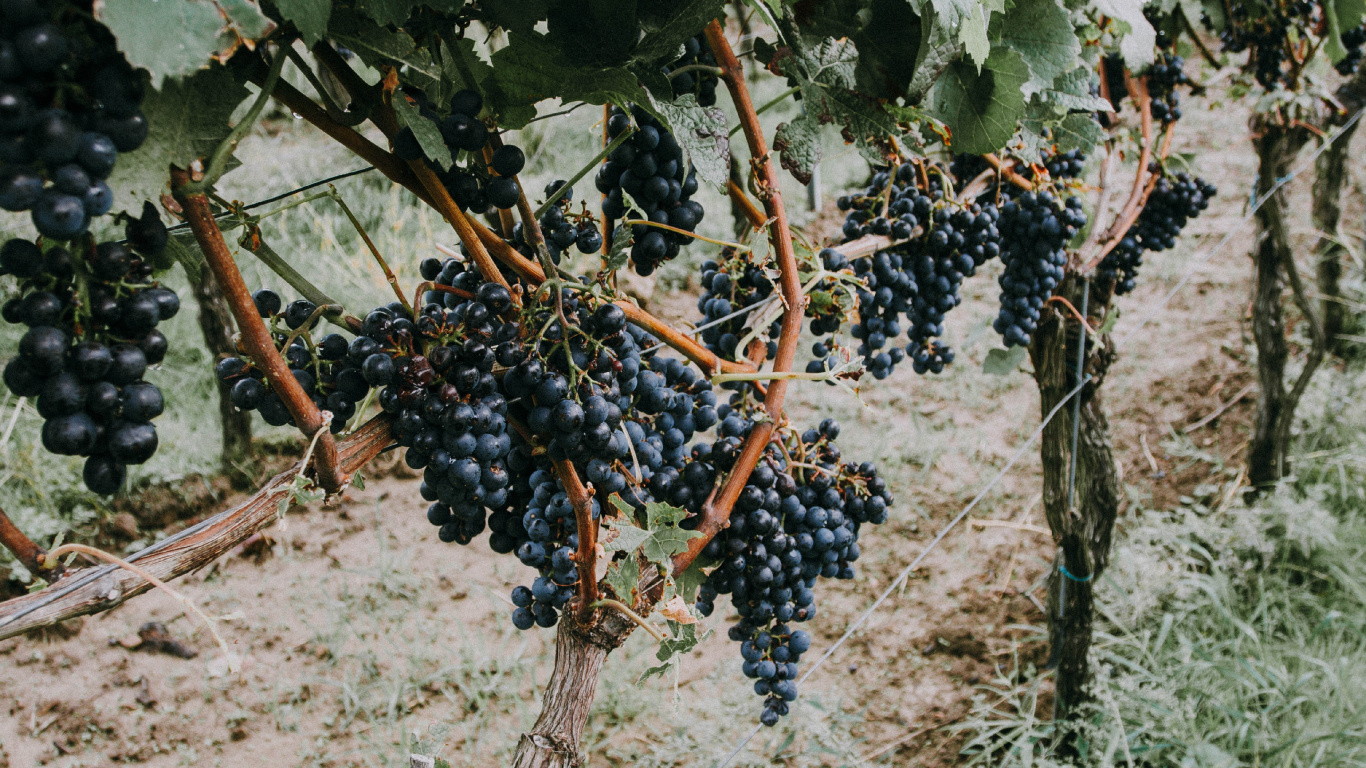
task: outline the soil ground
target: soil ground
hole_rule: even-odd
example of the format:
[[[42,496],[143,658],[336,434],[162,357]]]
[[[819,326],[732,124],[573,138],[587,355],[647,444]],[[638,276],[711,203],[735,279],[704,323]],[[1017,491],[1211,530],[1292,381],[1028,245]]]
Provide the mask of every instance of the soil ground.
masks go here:
[[[397,473],[376,477],[334,509],[316,508],[277,524],[263,540],[173,584],[218,621],[217,628],[245,668],[228,673],[209,633],[172,598],[154,592],[107,613],[0,646],[0,766],[208,765],[400,765],[409,750],[437,751],[454,765],[484,766],[504,763],[520,732],[532,723],[551,660],[550,632],[519,633],[509,625],[507,592],[527,576],[513,558],[495,557],[480,540],[465,548],[440,543],[423,514],[414,479]],[[793,718],[756,738],[739,763],[941,765],[956,763],[962,735],[944,727],[962,721],[980,684],[1043,661],[1041,583],[1053,554],[1040,509],[1037,450],[1031,450],[980,506],[806,684]],[[1120,299],[1119,336],[1166,293],[1191,260],[1231,227],[1241,230],[1144,329],[1126,340],[1104,389],[1128,496],[1124,518],[1202,495],[1218,504],[1223,465],[1237,466],[1246,443],[1254,394],[1249,392],[1207,424],[1186,434],[1181,430],[1222,408],[1251,382],[1251,343],[1243,317],[1248,294],[1251,227],[1239,220],[1254,172],[1243,111],[1191,109],[1180,128],[1175,150],[1196,154],[1200,171],[1222,189],[1210,212],[1192,224],[1178,250],[1151,258],[1135,295]],[[865,387],[862,404],[819,384],[794,388],[791,413],[798,424],[833,415],[843,423],[844,454],[878,461],[898,499],[891,522],[866,532],[858,579],[823,585],[814,630],[817,651],[832,643],[950,518],[992,477],[1039,422],[1037,395],[1028,374],[983,375],[996,299],[994,273],[966,284],[966,301],[948,321],[959,361],[941,377],[917,377],[905,365],[892,379]],[[752,730],[759,711],[721,621],[712,620],[715,635],[671,678],[633,685],[654,650],[638,635],[609,660],[585,747],[591,765],[712,765]],[[154,620],[198,655],[187,659],[137,643],[139,628]],[[664,313],[686,314],[694,297],[683,294],[657,299]],[[1294,217],[1301,243],[1312,243],[1307,217]],[[1304,183],[1296,185],[1295,210],[1308,210]]]

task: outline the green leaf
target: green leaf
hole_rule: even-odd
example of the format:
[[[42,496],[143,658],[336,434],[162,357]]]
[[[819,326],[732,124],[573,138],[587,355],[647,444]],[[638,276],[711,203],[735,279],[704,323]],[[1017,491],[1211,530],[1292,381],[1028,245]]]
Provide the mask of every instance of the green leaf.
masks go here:
[[[997,48],[988,58],[979,75],[970,64],[959,61],[951,65],[936,88],[933,111],[952,130],[951,145],[955,152],[977,154],[992,152],[1003,147],[1015,133],[1017,123],[1025,111],[1025,100],[1021,88],[1030,77],[1028,68],[1018,52],[1008,48]]]
[[[492,55],[493,73],[491,95],[501,104],[509,106],[530,106],[549,98],[559,98],[563,101],[582,101],[592,104],[648,103],[648,96],[628,70],[619,67],[611,68],[565,65],[552,44],[542,35],[511,33],[509,44]]]
[[[647,520],[646,528],[642,529],[632,524],[633,510],[615,494],[610,501],[622,514],[613,526],[618,532],[618,539],[605,546],[613,551],[639,551],[647,560],[667,569],[671,564],[672,556],[686,551],[688,540],[702,536],[700,532],[681,529],[677,526],[688,514],[686,510],[660,502],[652,502],[645,505]]]
[[[626,266],[629,260],[633,240],[632,227],[617,227],[614,232],[611,246],[605,266],[605,271],[614,272]]]
[[[820,162],[823,153],[821,142],[819,122],[804,111],[796,120],[779,124],[773,136],[773,149],[778,152],[781,166],[793,175],[801,183],[807,185],[811,183],[815,166]]]
[[[635,591],[640,578],[640,572],[639,561],[635,554],[631,554],[626,557],[612,562],[607,569],[605,580],[620,601],[628,605],[634,605]]]
[[[681,596],[688,604],[695,603],[697,590],[706,580],[708,576],[703,570],[698,560],[694,560],[684,572],[677,577],[676,584],[676,593]]]
[[[1086,152],[1104,140],[1106,134],[1092,114],[1073,113],[1066,116],[1053,126],[1052,133],[1058,151],[1065,152],[1076,149]]]
[[[675,59],[686,39],[699,34],[714,19],[724,16],[726,3],[722,0],[685,0],[669,4],[668,13],[664,15],[664,23],[657,25],[646,25],[645,33],[637,43],[633,56],[638,60],[653,61],[657,59]]]
[[[514,31],[523,34],[532,33],[539,19],[544,19],[550,4],[550,0],[498,0],[494,2],[481,3],[479,11],[487,22],[510,32]]]
[[[210,153],[231,131],[228,121],[237,105],[249,94],[246,87],[236,81],[226,68],[216,65],[180,81],[168,80],[161,90],[148,93],[142,104],[149,126],[148,138],[138,150],[120,155],[108,183],[115,192],[114,210],[141,213],[143,200],[157,201],[163,192],[169,191],[169,169],[172,164],[185,167],[192,161]]]
[[[360,472],[355,472],[351,478],[351,485],[356,489],[361,491],[365,490],[365,480],[363,474]]]
[[[332,9],[332,0],[275,0],[275,4],[283,18],[293,23],[301,34],[306,45],[311,46],[326,34]]]
[[[1093,74],[1089,67],[1082,66],[1058,76],[1050,87],[1036,94],[1034,98],[1052,107],[1061,115],[1070,111],[1097,112],[1112,112],[1112,105],[1105,99],[1091,94],[1090,87]]]
[[[1120,39],[1120,52],[1129,68],[1136,72],[1154,60],[1156,32],[1143,13],[1143,3],[1139,0],[1095,0],[1094,6],[1106,15],[1125,24],[1129,31]]]
[[[677,140],[700,179],[711,184],[719,190],[724,189],[729,178],[730,155],[729,132],[724,112],[717,107],[705,108],[699,106],[694,95],[686,94],[676,100],[657,104],[657,109]]]
[[[671,620],[667,622],[672,636],[661,641],[656,654],[657,659],[663,663],[645,670],[637,681],[639,686],[652,677],[661,676],[680,662],[679,656],[689,653],[699,644],[711,635],[709,631],[698,637],[696,624],[683,624]]]
[[[407,81],[424,88],[441,80],[442,70],[434,63],[427,49],[418,47],[412,37],[402,30],[394,31],[378,25],[371,19],[353,12],[342,13],[337,9],[330,23],[329,35],[339,43],[358,54],[365,63],[377,69],[387,65],[396,66]]]
[[[243,39],[256,40],[273,30],[274,25],[251,0],[224,0],[221,4],[209,0],[105,0],[95,5],[95,17],[106,26],[115,37],[119,48],[132,65],[149,70],[154,88],[160,88],[167,79],[177,79],[206,67],[213,58],[228,56]]]
[[[400,124],[408,126],[412,131],[427,158],[438,164],[442,170],[451,168],[453,160],[449,149],[436,123],[426,117],[401,94],[395,93],[392,102],[396,116]]]
[[[1004,45],[1018,52],[1030,70],[1030,77],[1021,88],[1026,97],[1051,86],[1060,75],[1073,69],[1080,63],[1081,44],[1073,30],[1068,12],[1054,0],[1016,0],[1014,7],[991,21],[991,37],[994,45]]]
[[[1113,306],[1105,315],[1097,331],[1100,334],[1107,334],[1112,333],[1120,317],[1121,311],[1118,306]]]
[[[355,7],[381,25],[401,27],[410,17],[414,8],[421,4],[421,0],[357,0]]]
[[[870,162],[884,162],[880,146],[887,137],[898,133],[896,122],[885,110],[881,102],[854,90],[858,52],[850,41],[827,38],[814,46],[789,49],[787,56],[774,58],[784,75],[796,79],[802,94],[803,106],[809,116],[819,123],[832,122],[843,127],[847,139],[853,141]]]
[[[968,56],[977,64],[979,72],[981,67],[990,53],[991,45],[988,34],[988,21],[983,15],[987,11],[981,6],[974,6],[972,13],[964,22],[959,35],[959,42],[963,44],[964,54]]]
[[[992,375],[1008,375],[1014,372],[1023,361],[1027,354],[1026,348],[1017,346],[1004,349],[996,348],[989,351],[983,365],[983,372]]]

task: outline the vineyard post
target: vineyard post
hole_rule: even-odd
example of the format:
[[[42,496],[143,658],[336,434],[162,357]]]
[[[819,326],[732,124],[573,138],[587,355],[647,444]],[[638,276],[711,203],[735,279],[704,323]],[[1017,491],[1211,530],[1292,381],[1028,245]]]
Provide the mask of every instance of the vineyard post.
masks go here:
[[[1294,389],[1287,393],[1285,382],[1285,370],[1289,353],[1282,303],[1284,276],[1296,271],[1286,212],[1286,191],[1274,187],[1288,173],[1290,164],[1310,136],[1306,128],[1284,124],[1273,115],[1254,117],[1252,143],[1258,158],[1258,174],[1255,187],[1258,201],[1269,195],[1255,214],[1255,237],[1252,255],[1254,270],[1254,291],[1252,307],[1252,325],[1257,354],[1258,396],[1253,435],[1248,449],[1248,477],[1254,495],[1273,485],[1287,473],[1289,426],[1293,419],[1298,397]],[[1312,351],[1301,377],[1305,381],[1317,364]],[[1305,318],[1318,326],[1311,307]]]

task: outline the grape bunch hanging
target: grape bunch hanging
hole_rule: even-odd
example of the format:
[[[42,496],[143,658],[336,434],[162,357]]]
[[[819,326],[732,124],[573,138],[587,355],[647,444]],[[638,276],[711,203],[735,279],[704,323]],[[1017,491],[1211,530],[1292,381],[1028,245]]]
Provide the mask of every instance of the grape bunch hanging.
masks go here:
[[[167,354],[167,339],[156,325],[177,315],[180,305],[177,294],[151,280],[152,268],[143,255],[154,256],[166,245],[167,232],[152,210],[149,219],[131,221],[127,226],[128,244],[112,241],[95,244],[87,239],[74,251],[58,244],[39,245],[16,237],[0,247],[0,270],[18,279],[18,292],[0,308],[4,322],[27,326],[15,357],[6,364],[3,375],[5,386],[16,396],[36,398],[37,411],[44,420],[41,444],[53,454],[86,457],[82,476],[88,489],[99,494],[114,494],[125,482],[128,464],[142,464],[154,455],[159,441],[152,420],[162,413],[165,404],[159,388],[143,379],[149,366],[160,364]],[[84,275],[84,291],[76,278]]]
[[[715,106],[716,101],[716,90],[720,81],[715,73],[701,68],[678,72],[680,68],[692,66],[716,68],[717,62],[703,34],[688,39],[684,44],[684,53],[666,68],[674,96],[679,97],[689,94],[694,95],[699,105],[705,107]]]
[[[127,64],[107,29],[90,18],[89,5],[48,0],[15,0],[0,5],[0,208],[13,212],[29,211],[35,227],[44,238],[67,241],[85,234],[93,218],[109,212],[115,200],[107,181],[120,153],[136,150],[146,138],[149,127],[140,107],[143,96],[143,77]]]
[[[670,227],[675,231],[634,223],[629,229],[632,240],[630,256],[635,272],[647,277],[661,264],[676,257],[704,217],[704,209],[699,202],[691,199],[698,189],[696,174],[688,165],[682,149],[667,127],[638,105],[628,112],[613,106],[605,127],[609,139],[616,139],[636,124],[635,132],[610,153],[596,175],[596,188],[603,194],[602,213],[609,220],[628,218]]]
[[[1103,279],[1113,282],[1115,294],[1122,295],[1132,292],[1136,286],[1137,271],[1142,264],[1142,255],[1148,251],[1159,252],[1173,247],[1181,232],[1189,222],[1207,208],[1210,200],[1217,194],[1217,187],[1183,172],[1171,177],[1163,177],[1158,180],[1137,220],[1097,267],[1097,273]]]

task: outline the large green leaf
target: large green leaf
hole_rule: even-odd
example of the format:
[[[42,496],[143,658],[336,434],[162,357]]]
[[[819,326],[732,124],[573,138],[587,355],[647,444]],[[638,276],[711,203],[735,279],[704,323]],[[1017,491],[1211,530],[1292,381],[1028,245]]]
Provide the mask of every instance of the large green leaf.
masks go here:
[[[722,0],[684,0],[680,2],[672,2],[661,24],[647,24],[643,36],[636,45],[633,55],[636,60],[651,61],[659,59],[670,60],[676,58],[680,48],[687,39],[701,33],[711,20],[724,16],[726,3]]]
[[[1090,88],[1094,73],[1089,67],[1082,66],[1058,76],[1050,87],[1035,94],[1034,99],[1050,107],[1060,115],[1073,111],[1093,112],[1097,111],[1108,112],[1113,110],[1112,106],[1107,100],[1092,94]]]
[[[230,132],[229,120],[235,108],[248,94],[246,87],[236,81],[224,67],[216,65],[179,81],[167,81],[161,90],[148,93],[142,106],[149,123],[149,137],[138,150],[120,155],[109,183],[115,194],[114,210],[141,213],[143,200],[157,201],[163,192],[169,191],[169,168],[173,164],[183,167],[213,150]]]
[[[730,154],[729,133],[725,114],[718,107],[704,108],[698,105],[693,94],[686,94],[673,101],[656,104],[657,109],[686,153],[689,161],[696,170],[698,178],[720,189],[724,188],[729,178]]]
[[[1019,53],[1029,68],[1031,76],[1021,88],[1026,97],[1051,86],[1058,76],[1073,69],[1078,65],[1081,45],[1072,27],[1068,12],[1060,6],[1056,0],[1016,0],[1015,5],[1003,15],[996,16],[991,23],[991,38],[994,45],[1005,45]]]
[[[642,529],[631,522],[634,513],[630,506],[615,495],[610,499],[621,515],[613,523],[609,523],[618,533],[617,538],[604,546],[607,551],[639,552],[647,560],[660,566],[667,572],[671,567],[671,558],[687,549],[688,540],[704,535],[697,531],[681,529],[678,524],[689,514],[685,510],[659,502],[652,502],[645,505],[647,519],[646,527]]]
[[[647,103],[649,98],[630,72],[621,67],[571,66],[564,64],[555,47],[544,35],[511,33],[510,43],[492,55],[493,72],[491,95],[501,104],[509,106],[528,106],[551,98],[595,104],[636,102]]]
[[[932,112],[951,129],[951,146],[955,152],[978,154],[999,150],[1014,135],[1018,120],[1024,115],[1026,102],[1021,89],[1030,76],[1029,69],[1018,52],[1009,48],[998,48],[989,56],[979,74],[970,63],[957,61],[947,69],[935,90]]]
[[[336,9],[328,30],[331,37],[360,56],[365,63],[377,69],[389,66],[400,68],[405,80],[419,87],[425,88],[442,79],[442,71],[425,48],[419,48],[411,36],[401,30],[395,31],[379,25],[367,17],[354,13]]]
[[[332,0],[275,0],[275,4],[283,18],[293,23],[302,36],[305,44],[311,46],[325,35],[332,10]]]
[[[132,65],[144,68],[151,74],[153,87],[159,87],[169,78],[179,78],[206,67],[212,59],[228,55],[244,40],[256,40],[270,33],[275,26],[251,0],[104,0],[94,6],[95,15],[115,36],[119,48]]]
[[[819,123],[832,122],[842,127],[847,141],[854,142],[870,162],[883,162],[881,147],[886,137],[899,133],[896,121],[887,113],[882,102],[855,90],[858,52],[851,41],[828,38],[809,48],[797,41],[795,46],[775,54],[773,60],[783,74],[796,80],[801,91],[803,106],[809,115]],[[795,40],[796,35],[788,35],[789,42]]]

